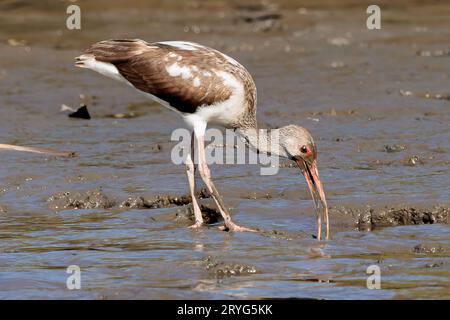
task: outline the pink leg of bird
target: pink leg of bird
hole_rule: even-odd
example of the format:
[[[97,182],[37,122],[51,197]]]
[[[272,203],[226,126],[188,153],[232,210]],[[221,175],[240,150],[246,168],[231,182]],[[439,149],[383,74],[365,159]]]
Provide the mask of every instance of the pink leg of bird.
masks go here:
[[[194,133],[192,133],[191,142],[191,152],[187,155],[186,162],[186,171],[188,179],[190,193],[192,200],[193,209],[195,218],[195,223],[189,228],[197,229],[203,225],[203,220],[201,210],[198,203],[195,192],[195,165],[192,157],[194,157]]]
[[[231,217],[222,199],[214,185],[211,178],[210,171],[207,165],[205,153],[204,141],[204,137],[205,136],[201,135],[196,136],[198,156],[198,166],[200,174],[209,192],[213,198],[224,220],[225,227],[221,230],[227,230],[237,232],[249,231],[250,232],[256,232],[256,230],[250,229],[245,227],[241,227],[235,224],[231,219]]]

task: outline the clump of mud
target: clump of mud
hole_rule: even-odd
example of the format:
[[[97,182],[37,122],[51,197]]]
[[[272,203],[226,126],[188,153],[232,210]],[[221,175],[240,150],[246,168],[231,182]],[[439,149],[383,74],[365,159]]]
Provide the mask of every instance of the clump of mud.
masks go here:
[[[217,259],[211,256],[207,256],[203,261],[205,264],[205,269],[213,274],[218,279],[222,279],[226,277],[239,276],[243,276],[258,273],[258,271],[255,266],[248,265],[244,265],[239,263],[228,263],[221,261],[215,260]]]
[[[0,204],[0,213],[6,213],[7,211],[7,207]]]
[[[377,228],[390,226],[405,225],[430,224],[437,223],[447,223],[450,208],[440,207],[436,207],[430,210],[423,210],[410,207],[403,208],[391,208],[371,213],[371,222],[372,228]]]
[[[50,208],[56,211],[70,209],[95,209],[99,208],[108,209],[114,207],[117,203],[116,201],[110,198],[104,194],[101,188],[97,189],[79,192],[68,192],[68,191],[55,194],[48,198],[47,200],[50,204]]]
[[[406,146],[404,145],[400,145],[397,144],[393,145],[385,145],[383,148],[385,152],[389,153],[400,152],[406,149]]]
[[[448,223],[448,219],[450,208],[443,206],[436,206],[430,209],[422,209],[406,206],[401,207],[387,207],[379,209],[368,207],[364,209],[340,207],[334,207],[330,208],[330,215],[340,215],[351,216],[358,230],[365,231],[373,230],[379,228],[406,225],[431,224],[436,223]]]
[[[405,163],[410,166],[415,166],[421,164],[419,165],[424,165],[424,161],[420,158],[417,156],[410,156]]]
[[[429,254],[440,253],[445,251],[443,247],[439,246],[433,246],[421,244],[419,244],[415,246],[413,250],[414,253],[425,254]]]

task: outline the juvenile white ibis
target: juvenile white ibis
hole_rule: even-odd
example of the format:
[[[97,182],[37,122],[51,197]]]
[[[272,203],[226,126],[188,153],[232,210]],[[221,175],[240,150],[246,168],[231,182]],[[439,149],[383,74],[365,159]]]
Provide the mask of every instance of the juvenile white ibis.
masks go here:
[[[203,225],[202,215],[195,194],[195,170],[197,165],[201,176],[224,219],[224,230],[235,231],[254,231],[254,230],[236,225],[232,220],[227,208],[212,181],[205,154],[204,137],[208,123],[234,129],[250,146],[259,152],[268,153],[295,161],[305,177],[316,207],[317,219],[317,238],[321,240],[321,206],[324,213],[326,228],[325,238],[329,239],[329,226],[328,211],[325,196],[316,165],[317,153],[313,139],[307,130],[297,125],[290,125],[271,130],[271,134],[276,133],[279,138],[276,147],[267,143],[270,139],[268,132],[257,127],[256,112],[256,88],[251,76],[243,66],[230,57],[216,50],[192,42],[172,41],[150,43],[137,39],[104,40],[93,45],[82,55],[76,58],[76,66],[91,69],[110,78],[126,83],[166,107],[178,113],[192,131],[191,136],[191,150],[186,159],[186,169],[195,217],[194,229]],[[198,165],[192,160],[197,149]]]

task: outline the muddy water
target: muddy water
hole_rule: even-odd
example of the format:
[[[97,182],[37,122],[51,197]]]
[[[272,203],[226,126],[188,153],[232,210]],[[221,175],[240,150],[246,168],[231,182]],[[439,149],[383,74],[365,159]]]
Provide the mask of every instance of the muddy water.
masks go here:
[[[384,2],[382,30],[369,32],[365,27],[365,5],[351,1],[284,1],[262,5],[256,2],[240,5],[217,1],[180,3],[149,1],[81,2],[83,18],[82,31],[65,30],[65,4],[10,0],[0,4],[0,131],[1,143],[48,147],[77,152],[78,157],[67,159],[1,152],[0,177],[0,298],[187,299],[192,298],[265,298],[284,297],[346,299],[450,298],[450,253],[449,228],[444,217],[438,223],[377,228],[369,232],[358,230],[354,210],[406,207],[430,212],[437,205],[449,208],[450,144],[450,101],[444,98],[450,93],[450,56],[446,55],[450,26],[450,6],[437,3],[424,6],[417,1]],[[183,167],[170,163],[171,131],[183,125],[175,115],[136,95],[132,90],[90,72],[73,68],[73,58],[94,41],[118,37],[138,37],[150,41],[173,39],[198,41],[225,51],[248,67],[257,82],[259,123],[272,127],[294,122],[311,130],[319,149],[319,171],[324,182],[331,210],[332,240],[320,243],[314,240],[315,216],[303,179],[295,168],[283,167],[277,176],[260,176],[258,166],[216,165],[211,168],[217,184],[238,223],[262,230],[254,234],[234,234],[218,231],[216,223],[197,232],[187,229],[186,207],[173,205],[138,210],[119,205],[127,198],[185,195],[187,188]],[[75,120],[59,112],[61,104],[78,106],[80,93],[86,95],[92,120]],[[79,265],[82,273],[82,290],[66,290],[67,266]],[[381,290],[368,290],[366,268],[376,264],[381,270]],[[91,205],[81,206],[72,201],[54,204],[54,198],[64,192]],[[114,119],[111,114],[133,112],[137,117]],[[86,198],[91,192],[102,196]],[[268,20],[265,13],[277,13]],[[210,205],[209,198],[201,202]]]

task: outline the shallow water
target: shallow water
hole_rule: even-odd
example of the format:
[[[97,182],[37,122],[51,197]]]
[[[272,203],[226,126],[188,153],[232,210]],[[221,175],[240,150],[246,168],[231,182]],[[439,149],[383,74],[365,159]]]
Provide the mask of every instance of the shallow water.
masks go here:
[[[188,191],[183,167],[170,163],[171,131],[183,125],[175,115],[141,98],[128,88],[86,70],[73,69],[73,58],[94,41],[117,37],[140,37],[149,41],[171,39],[191,40],[214,46],[241,61],[253,75],[258,88],[258,114],[260,123],[278,126],[288,123],[301,124],[313,133],[319,150],[319,168],[330,206],[363,207],[405,204],[430,208],[438,204],[449,205],[450,149],[449,100],[421,98],[421,93],[449,94],[450,56],[428,57],[417,55],[418,50],[448,50],[450,5],[411,5],[407,8],[388,6],[381,31],[368,31],[365,27],[365,7],[343,2],[335,4],[283,1],[277,10],[283,16],[269,31],[259,31],[260,25],[239,21],[239,17],[253,13],[215,0],[202,5],[186,4],[183,13],[169,1],[164,5],[135,0],[133,4],[142,10],[124,9],[121,1],[101,12],[102,2],[86,5],[82,31],[64,30],[65,3],[47,7],[20,0],[23,6],[14,7],[9,0],[0,11],[0,39],[27,40],[25,47],[0,44],[0,142],[77,151],[78,157],[67,159],[1,152],[0,205],[7,209],[0,213],[0,298],[186,299],[197,298],[263,298],[286,297],[341,299],[450,298],[450,245],[448,224],[404,226],[359,232],[350,217],[331,216],[332,240],[320,243],[311,238],[316,229],[313,205],[301,175],[296,168],[282,168],[276,176],[259,176],[259,166],[212,165],[213,176],[237,223],[264,230],[255,234],[232,234],[219,231],[216,224],[196,232],[186,228],[190,222],[175,217],[180,207],[140,210],[118,208],[53,211],[47,199],[57,193],[101,189],[107,196],[120,202],[128,197],[184,194]],[[93,118],[88,121],[70,119],[59,111],[61,103],[77,106],[80,94],[95,95],[95,103],[88,106]],[[82,272],[82,289],[71,291],[66,288],[67,266],[79,265]],[[375,264],[381,268],[381,290],[366,289],[367,267]],[[228,275],[222,271],[236,264],[254,271]],[[140,114],[137,118],[115,119],[108,115],[132,111]],[[386,153],[384,145],[405,145],[405,151]],[[420,244],[436,252],[418,252],[415,247]],[[422,162],[411,166],[409,158],[417,156]],[[33,17],[18,25],[16,17]],[[413,96],[400,95],[399,90],[410,90]],[[219,265],[211,267],[211,259]]]

